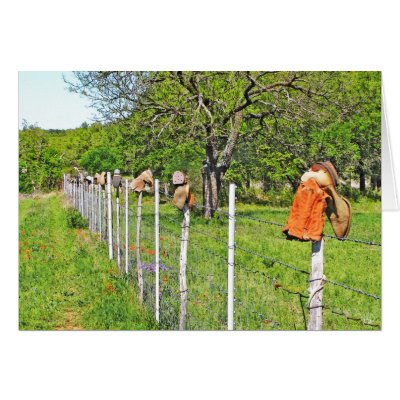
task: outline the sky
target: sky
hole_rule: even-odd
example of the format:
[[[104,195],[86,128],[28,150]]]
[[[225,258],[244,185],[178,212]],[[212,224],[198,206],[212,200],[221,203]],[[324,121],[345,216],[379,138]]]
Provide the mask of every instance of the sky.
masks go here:
[[[90,123],[93,122],[94,110],[89,108],[89,103],[87,99],[83,98],[77,94],[68,92],[66,85],[63,80],[63,73],[67,78],[73,78],[72,72],[60,71],[23,71],[19,71],[19,127],[21,130],[23,119],[27,120],[29,124],[33,124],[45,129],[66,129],[79,127],[84,122]]]

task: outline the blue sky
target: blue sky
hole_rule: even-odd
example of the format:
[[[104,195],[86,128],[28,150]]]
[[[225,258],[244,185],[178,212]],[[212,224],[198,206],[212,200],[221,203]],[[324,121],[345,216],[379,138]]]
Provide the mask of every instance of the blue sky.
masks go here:
[[[88,107],[89,103],[87,99],[81,97],[77,94],[68,92],[62,76],[64,74],[68,79],[73,77],[72,72],[54,71],[26,72],[19,72],[19,128],[22,128],[22,120],[26,119],[29,124],[35,124],[44,129],[65,129],[78,127],[84,122],[91,123],[94,115],[94,110]]]

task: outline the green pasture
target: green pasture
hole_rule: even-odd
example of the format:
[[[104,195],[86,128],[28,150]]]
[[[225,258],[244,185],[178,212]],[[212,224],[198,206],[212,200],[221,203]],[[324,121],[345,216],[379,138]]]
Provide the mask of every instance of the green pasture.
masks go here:
[[[123,330],[155,329],[155,324],[148,310],[139,304],[130,278],[121,275],[113,262],[108,260],[107,249],[97,236],[90,234],[87,229],[69,227],[67,221],[71,210],[62,195],[50,194],[33,198],[20,200],[19,229],[19,330]]]
[[[144,266],[145,306],[139,306],[137,299],[136,231],[137,195],[130,196],[129,227],[129,276],[120,273],[114,262],[108,262],[107,245],[86,229],[75,229],[67,226],[66,198],[61,195],[52,195],[43,198],[22,200],[20,204],[20,329],[155,329],[154,317],[155,297],[154,285],[155,275],[151,269],[154,262],[154,197],[145,194],[143,200],[140,255]],[[305,272],[310,271],[311,244],[286,240],[281,227],[256,221],[256,219],[284,224],[290,208],[248,204],[236,204],[235,329],[252,330],[306,330],[308,318],[307,302],[309,277]],[[381,297],[381,247],[325,238],[324,271],[327,279],[347,286],[347,289],[326,282],[324,293],[324,330],[363,330],[380,329],[381,317],[381,301],[349,289],[354,289]],[[187,329],[208,330],[226,330],[227,236],[228,220],[224,208],[211,220],[203,219],[200,209],[194,208],[191,213],[187,275],[188,297]],[[179,286],[179,256],[182,215],[165,196],[161,196],[160,215],[160,329],[178,329],[180,297]],[[349,237],[381,243],[381,211],[379,202],[362,199],[353,203],[353,221]],[[121,211],[121,266],[125,265],[125,218]],[[325,234],[333,234],[328,220],[325,226]],[[121,209],[124,209],[124,196],[121,196]]]
[[[309,272],[311,265],[311,242],[287,241],[281,231],[281,227],[260,222],[256,219],[284,224],[288,215],[289,208],[269,207],[265,205],[251,205],[237,204],[235,270],[235,328],[249,330],[269,329],[284,330],[299,330],[306,329],[308,318],[307,300],[309,276],[302,272]],[[381,301],[350,289],[381,297],[381,247],[326,238],[324,252],[324,272],[327,279],[345,285],[348,289],[327,282],[324,291],[324,330],[351,330],[380,329],[381,313]],[[226,329],[227,255],[227,234],[228,220],[223,209],[211,220],[205,220],[201,215],[201,210],[194,208],[191,214],[187,274],[188,296],[188,329]],[[176,329],[178,325],[179,296],[179,258],[181,213],[173,207],[167,199],[163,199],[160,209],[160,253],[161,263],[170,269],[160,271],[161,297],[161,328]],[[380,203],[364,199],[359,202],[353,202],[353,220],[349,237],[377,243],[381,242],[381,216]],[[142,220],[142,238],[143,254],[149,249],[154,249],[154,220],[153,199],[149,196],[144,202]],[[326,221],[325,234],[334,235],[330,223]],[[131,230],[135,226],[134,207],[131,205],[132,213]],[[142,261],[151,263],[155,257],[148,254]],[[154,277],[150,272],[147,276],[151,287]],[[149,305],[154,307],[152,294]],[[292,270],[291,266],[303,271]]]

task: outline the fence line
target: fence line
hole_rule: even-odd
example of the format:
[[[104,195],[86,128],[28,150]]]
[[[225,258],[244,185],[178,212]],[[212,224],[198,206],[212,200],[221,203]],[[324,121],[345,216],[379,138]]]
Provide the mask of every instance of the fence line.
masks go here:
[[[318,276],[300,282],[296,276],[310,275],[309,271],[281,260],[237,244],[233,236],[235,222],[247,219],[269,225],[284,226],[276,222],[235,213],[235,195],[230,191],[230,211],[214,210],[226,219],[219,220],[227,239],[208,233],[203,225],[196,226],[198,219],[194,218],[190,227],[175,217],[177,211],[169,201],[162,205],[162,211],[159,206],[159,194],[164,194],[170,201],[174,197],[159,189],[158,179],[153,205],[142,203],[142,192],[137,198],[137,204],[128,198],[128,181],[125,179],[125,196],[114,198],[111,189],[111,174],[107,173],[106,191],[99,186],[68,182],[64,176],[64,190],[74,207],[88,220],[89,229],[93,232],[98,232],[100,240],[107,240],[110,259],[115,258],[120,269],[126,273],[131,271],[139,290],[139,296],[146,306],[153,308],[157,321],[163,329],[256,329],[307,329],[307,318],[305,310],[311,315],[318,308],[321,315],[321,323],[317,329],[322,328],[322,309],[349,321],[371,327],[380,327],[380,324],[328,305],[322,304],[322,290],[320,303],[316,306],[309,303],[313,296],[313,285],[316,280],[374,300],[382,300],[379,296],[340,282]],[[257,264],[269,268],[281,266],[295,274],[284,278],[288,281],[283,283],[279,269],[272,275],[258,268]],[[186,283],[182,284],[182,240],[187,240],[185,268]],[[357,239],[344,239],[356,243],[381,246],[381,244]],[[184,228],[191,232],[190,240],[184,239],[182,233]],[[304,282],[310,283],[309,295],[305,294]],[[194,204],[195,209],[205,209],[202,205]],[[323,238],[336,238],[325,234]],[[137,278],[132,272],[137,269]],[[291,278],[294,284],[288,283]]]
[[[369,245],[374,246],[381,246],[383,244],[356,238],[339,238],[335,236],[327,234],[323,234],[323,238],[335,239],[344,242],[351,242]],[[270,221],[250,216],[246,214],[242,214],[238,213],[240,214],[236,214],[236,217],[250,220],[265,224],[271,225],[279,227],[284,227],[285,224],[274,221]],[[200,210],[207,208],[215,212],[229,217],[229,212],[219,209],[201,205],[199,204],[193,203],[193,207]],[[163,191],[159,192],[163,194],[168,198],[171,199],[174,197]]]

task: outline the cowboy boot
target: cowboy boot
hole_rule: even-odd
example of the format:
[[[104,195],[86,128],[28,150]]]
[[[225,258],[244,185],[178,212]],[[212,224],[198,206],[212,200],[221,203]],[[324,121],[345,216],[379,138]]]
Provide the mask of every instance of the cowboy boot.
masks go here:
[[[349,233],[351,224],[352,210],[350,202],[345,198],[337,193],[333,185],[329,185],[324,189],[329,196],[331,196],[326,199],[327,203],[327,207],[325,212],[331,224],[336,237],[341,239],[347,237]]]
[[[173,203],[179,210],[183,210],[184,205],[188,202],[190,195],[189,187],[189,183],[185,183],[187,184],[176,186],[176,188],[174,194]]]

